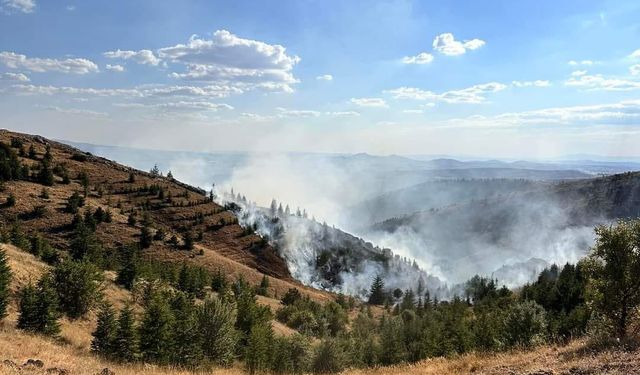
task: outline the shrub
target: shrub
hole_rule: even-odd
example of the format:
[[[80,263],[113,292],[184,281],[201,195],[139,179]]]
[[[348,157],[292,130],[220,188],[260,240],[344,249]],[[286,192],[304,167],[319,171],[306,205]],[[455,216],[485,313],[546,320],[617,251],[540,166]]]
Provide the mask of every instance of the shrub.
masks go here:
[[[505,315],[504,322],[505,335],[506,343],[511,346],[518,346],[527,347],[544,342],[544,335],[547,326],[546,317],[546,312],[540,305],[533,301],[525,301],[512,304],[508,309]]]
[[[313,358],[311,368],[314,373],[323,374],[340,372],[344,369],[346,360],[343,355],[343,353],[337,342],[333,339],[326,339],[321,342],[317,348]]]
[[[60,331],[58,320],[60,316],[58,309],[59,304],[55,290],[51,285],[51,281],[46,276],[41,278],[35,287],[30,283],[21,290],[20,294],[19,307],[18,328],[37,333],[41,333],[52,336],[56,336]]]

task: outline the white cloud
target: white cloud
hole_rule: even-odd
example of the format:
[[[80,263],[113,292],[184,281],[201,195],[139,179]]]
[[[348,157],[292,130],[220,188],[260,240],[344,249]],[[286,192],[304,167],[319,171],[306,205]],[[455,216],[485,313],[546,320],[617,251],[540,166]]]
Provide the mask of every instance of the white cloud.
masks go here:
[[[139,103],[115,103],[114,106],[125,108],[132,108],[159,109],[169,111],[179,111],[192,112],[209,111],[216,112],[220,110],[233,110],[234,108],[228,104],[207,102],[203,101],[180,101],[176,102],[172,102],[151,104]]]
[[[640,49],[638,49],[636,50],[629,55],[630,58],[640,58]]]
[[[98,66],[90,60],[79,58],[70,58],[62,60],[45,58],[29,58],[24,55],[5,51],[0,53],[0,62],[6,66],[13,69],[24,69],[36,72],[48,72],[52,71],[57,72],[79,74],[85,74],[99,71]]]
[[[360,116],[360,113],[355,111],[335,111],[333,112],[325,112],[326,115],[331,116],[341,117],[356,116]]]
[[[432,62],[434,58],[433,55],[425,52],[422,52],[415,56],[406,56],[402,58],[402,62],[405,64],[427,64]]]
[[[571,74],[571,76],[576,77],[578,77],[586,75],[588,72],[585,70],[579,70],[577,71],[573,71]]]
[[[73,5],[67,5],[66,8],[69,11],[73,11],[77,8]]]
[[[117,59],[132,60],[139,64],[150,65],[156,66],[162,61],[157,57],[156,57],[152,51],[145,49],[137,51],[127,50],[121,50],[119,49],[115,51],[109,51],[102,54],[106,57],[113,59]]]
[[[31,13],[35,10],[36,6],[35,0],[2,0],[0,9],[1,9],[6,13],[22,12],[23,13]]]
[[[464,89],[447,91],[440,94],[431,91],[410,87],[402,87],[395,89],[383,91],[386,93],[393,95],[394,99],[404,99],[423,100],[442,101],[448,103],[457,103],[478,104],[486,101],[486,94],[492,93],[504,90],[507,86],[501,83],[495,82],[475,85]]]
[[[595,64],[595,62],[591,60],[584,60],[580,61],[572,60],[568,62],[569,65],[574,66],[582,65],[587,66],[591,66]]]
[[[420,114],[424,113],[424,110],[420,109],[408,109],[401,111],[406,114]]]
[[[330,74],[325,74],[316,77],[316,80],[331,81],[333,80],[333,76]]]
[[[103,89],[54,86],[20,85],[17,84],[1,91],[3,92],[11,92],[20,95],[71,95],[75,96],[80,95],[86,96],[111,97],[156,98],[169,98],[174,97],[178,98],[189,97],[206,97],[219,98],[226,97],[232,94],[239,94],[243,91],[235,87],[212,85],[199,87],[189,86],[168,86],[140,87],[129,89]]]
[[[186,65],[186,73],[172,73],[171,77],[188,80],[229,83],[239,83],[247,87],[260,88],[269,90],[289,92],[293,91],[290,85],[299,82],[292,74],[292,69],[301,59],[297,56],[287,54],[285,47],[275,44],[270,44],[260,41],[241,38],[225,30],[218,30],[212,34],[212,38],[208,39],[192,36],[187,43],[159,49],[157,54],[162,58],[172,62]]]
[[[434,50],[442,54],[450,56],[460,55],[464,54],[468,50],[474,50],[480,48],[486,44],[483,40],[477,39],[468,40],[462,41],[457,41],[452,33],[444,33],[435,37],[433,42],[433,46]]]
[[[276,109],[281,117],[301,117],[306,118],[313,117],[317,117],[321,115],[321,112],[312,110],[292,110],[280,107],[277,107]]]
[[[585,74],[576,76],[574,75],[564,82],[566,86],[582,88],[593,90],[616,91],[627,91],[640,89],[640,81],[624,79],[625,78],[607,78],[600,74],[591,75]]]
[[[350,102],[356,105],[363,107],[387,107],[387,105],[384,99],[380,98],[352,98],[351,97]]]
[[[537,80],[533,81],[512,81],[513,86],[518,87],[547,87],[551,86],[551,82],[547,80]]]
[[[8,72],[4,73],[0,73],[0,81],[21,82],[28,82],[30,81],[29,77],[22,73],[15,73]]]
[[[125,70],[125,68],[121,65],[116,65],[106,64],[105,68],[110,71],[119,72],[124,72]]]
[[[631,66],[629,69],[631,75],[638,76],[640,75],[640,64],[638,64]]]
[[[56,106],[42,106],[40,107],[46,110],[65,114],[74,115],[86,116],[91,117],[100,117],[98,118],[108,117],[108,114],[104,112],[101,112],[84,109],[70,108],[63,108]]]

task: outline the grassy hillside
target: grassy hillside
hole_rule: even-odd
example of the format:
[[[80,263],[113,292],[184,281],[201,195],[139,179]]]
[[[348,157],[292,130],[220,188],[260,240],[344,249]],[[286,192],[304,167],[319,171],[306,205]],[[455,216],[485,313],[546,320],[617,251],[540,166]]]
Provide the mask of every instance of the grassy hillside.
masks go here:
[[[327,299],[326,294],[304,287],[292,278],[283,259],[278,256],[275,250],[255,234],[242,228],[233,213],[209,200],[205,192],[170,178],[139,171],[44,138],[0,130],[0,142],[17,144],[21,142],[24,155],[19,157],[20,163],[30,166],[34,175],[49,146],[52,157],[52,164],[68,176],[69,183],[63,183],[64,177],[58,173],[54,173],[54,186],[47,186],[31,181],[11,181],[4,184],[4,189],[0,193],[0,203],[13,194],[17,202],[11,207],[4,207],[0,212],[0,226],[8,230],[16,218],[24,222],[23,230],[29,234],[41,234],[57,248],[67,248],[72,238],[71,223],[75,215],[65,210],[68,198],[76,191],[83,195],[85,188],[82,183],[82,174],[86,175],[88,180],[86,202],[80,213],[87,208],[95,210],[99,207],[112,213],[113,222],[100,224],[95,234],[106,248],[139,241],[143,211],[149,215],[154,230],[162,230],[165,234],[165,240],[153,242],[151,246],[143,251],[144,256],[150,259],[177,264],[184,262],[203,266],[212,271],[220,269],[226,274],[233,276],[241,275],[251,283],[258,283],[264,274],[273,277],[271,285],[273,294],[281,294],[293,286],[304,290],[318,300]],[[180,247],[186,235],[198,238],[192,251]],[[134,225],[128,224],[128,217],[133,214],[138,222]],[[178,241],[177,245],[171,244],[169,240],[174,235]],[[47,191],[48,198],[42,198],[43,189]],[[36,215],[31,214],[36,210],[44,210]],[[28,151],[32,146],[34,151],[32,156]]]

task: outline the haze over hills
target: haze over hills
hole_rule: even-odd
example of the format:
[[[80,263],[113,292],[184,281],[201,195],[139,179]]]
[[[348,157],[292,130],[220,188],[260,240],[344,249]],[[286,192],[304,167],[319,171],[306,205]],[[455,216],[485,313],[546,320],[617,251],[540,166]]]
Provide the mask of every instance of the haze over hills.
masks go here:
[[[450,284],[460,283],[475,274],[494,275],[510,286],[519,285],[536,276],[543,264],[529,259],[543,260],[548,263],[574,261],[587,251],[593,239],[592,225],[630,216],[636,202],[631,194],[628,201],[617,201],[615,186],[628,193],[636,191],[635,181],[599,179],[593,181],[611,181],[592,186],[589,181],[597,176],[635,170],[640,167],[637,163],[624,161],[567,160],[555,162],[483,160],[463,161],[447,158],[421,160],[402,156],[377,156],[365,154],[276,154],[159,152],[129,148],[76,144],[81,149],[103,155],[146,170],[156,164],[163,170],[171,170],[179,178],[205,188],[215,183],[220,193],[233,189],[266,208],[273,197],[284,206],[306,209],[309,215],[361,237],[382,248],[390,248],[396,253],[417,261],[430,275]],[[619,204],[630,208],[628,212],[601,212],[605,206],[592,207],[588,210],[574,211],[593,201],[612,207]],[[529,232],[536,227],[536,236]],[[577,221],[576,214],[584,218]]]

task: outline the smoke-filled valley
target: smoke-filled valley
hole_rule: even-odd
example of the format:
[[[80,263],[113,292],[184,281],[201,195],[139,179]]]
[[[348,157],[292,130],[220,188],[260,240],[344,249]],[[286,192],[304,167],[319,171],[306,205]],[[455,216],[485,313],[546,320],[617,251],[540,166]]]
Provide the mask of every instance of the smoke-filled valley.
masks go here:
[[[442,298],[461,291],[457,285],[477,274],[497,278],[501,284],[516,287],[534,279],[542,269],[552,263],[576,262],[587,252],[594,239],[593,226],[640,213],[640,178],[637,174],[607,175],[640,169],[634,162],[578,160],[532,162],[518,162],[415,158],[392,156],[309,154],[222,154],[162,152],[79,144],[79,148],[143,169],[148,169],[157,164],[161,171],[171,171],[176,178],[208,190],[215,183],[214,191],[220,203],[235,206],[242,225],[252,227],[275,247],[286,261],[293,276],[308,285],[364,297],[375,274],[384,274],[389,287],[402,289],[424,287]]]

